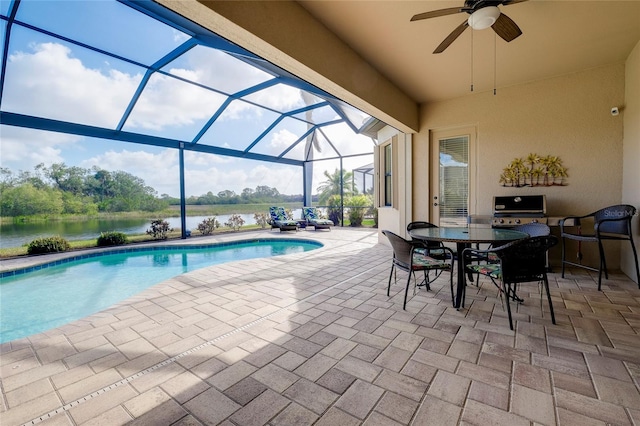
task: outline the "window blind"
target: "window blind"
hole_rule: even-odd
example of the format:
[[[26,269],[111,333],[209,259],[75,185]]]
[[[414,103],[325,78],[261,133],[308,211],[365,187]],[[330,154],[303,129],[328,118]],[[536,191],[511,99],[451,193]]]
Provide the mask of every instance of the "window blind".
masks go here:
[[[460,137],[439,140],[440,160],[440,202],[439,204],[441,221],[462,225],[466,224],[468,214],[469,192],[469,140],[467,136],[460,136]]]

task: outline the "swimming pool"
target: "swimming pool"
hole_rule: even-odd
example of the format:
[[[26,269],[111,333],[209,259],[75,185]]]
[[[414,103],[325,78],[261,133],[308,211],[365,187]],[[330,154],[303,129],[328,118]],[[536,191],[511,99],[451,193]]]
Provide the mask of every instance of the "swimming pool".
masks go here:
[[[29,268],[0,274],[0,343],[6,342],[45,331],[91,315],[134,295],[155,284],[175,276],[204,267],[232,261],[303,252],[319,248],[323,244],[310,240],[288,239],[262,239],[246,241],[201,245],[161,246],[119,249],[106,252],[96,252]]]

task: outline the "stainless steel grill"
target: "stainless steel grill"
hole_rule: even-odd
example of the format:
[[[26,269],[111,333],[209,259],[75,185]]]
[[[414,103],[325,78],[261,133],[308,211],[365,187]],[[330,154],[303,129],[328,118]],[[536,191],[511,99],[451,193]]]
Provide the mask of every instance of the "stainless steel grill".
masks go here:
[[[546,199],[545,195],[523,195],[519,196],[494,196],[493,201],[494,208],[492,222],[492,227],[513,227],[521,224],[534,223],[547,223],[546,208]]]

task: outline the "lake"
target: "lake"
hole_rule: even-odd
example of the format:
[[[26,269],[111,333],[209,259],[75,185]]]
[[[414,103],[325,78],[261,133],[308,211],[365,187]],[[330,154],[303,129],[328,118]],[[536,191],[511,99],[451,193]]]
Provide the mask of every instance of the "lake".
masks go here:
[[[111,218],[109,219],[89,219],[81,221],[58,221],[27,223],[12,223],[0,225],[0,248],[19,247],[28,243],[37,238],[59,235],[70,241],[81,240],[97,239],[101,232],[116,231],[128,234],[144,234],[150,227],[151,219]],[[197,225],[210,216],[188,216],[186,222],[186,228],[192,230],[196,229]],[[181,217],[170,217],[164,219],[175,229],[181,228]],[[254,214],[240,214],[245,221],[245,225],[255,224]],[[215,216],[222,227],[218,229],[225,229],[224,223],[228,221],[230,215],[219,215]],[[297,209],[293,211],[293,218],[300,218],[302,209]]]

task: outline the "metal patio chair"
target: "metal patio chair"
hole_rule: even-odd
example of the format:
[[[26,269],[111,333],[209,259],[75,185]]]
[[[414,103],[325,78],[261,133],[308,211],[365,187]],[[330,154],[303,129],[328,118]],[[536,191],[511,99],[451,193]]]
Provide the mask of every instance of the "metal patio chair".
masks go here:
[[[613,205],[583,216],[569,216],[559,221],[562,241],[562,277],[565,277],[565,266],[568,265],[598,272],[598,290],[601,291],[602,272],[608,280],[608,273],[605,256],[603,241],[630,241],[635,262],[637,281],[640,289],[640,271],[637,253],[633,238],[631,221],[637,210],[633,205]],[[598,268],[582,264],[582,258],[581,245],[583,243],[597,243],[599,251],[599,264]],[[566,240],[578,241],[578,262],[569,261],[566,257],[567,253]],[[582,223],[593,221],[593,232],[584,233]],[[571,222],[573,226],[567,225]]]
[[[519,240],[487,250],[481,250],[470,248],[464,250],[462,258],[465,259],[464,269],[469,272],[482,274],[489,277],[500,290],[500,297],[504,292],[510,328],[514,329],[509,299],[515,296],[517,284],[529,282],[542,282],[547,294],[552,323],[556,323],[549,287],[547,275],[547,251],[558,243],[557,237],[550,235],[545,235]],[[492,252],[500,259],[497,263],[469,263],[466,259],[472,259],[487,255]]]
[[[388,238],[393,250],[393,256],[387,291],[387,296],[390,296],[391,280],[393,276],[397,284],[397,268],[407,272],[408,274],[405,290],[403,308],[406,309],[408,290],[412,274],[414,277],[414,295],[417,284],[415,276],[415,271],[423,271],[424,277],[424,286],[430,291],[430,284],[436,278],[430,279],[428,275],[429,271],[440,271],[445,270],[450,272],[450,286],[453,299],[453,278],[454,256],[452,250],[444,246],[438,249],[449,254],[444,258],[436,258],[415,251],[418,245],[388,230],[381,231]]]

